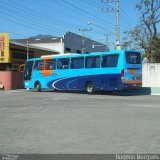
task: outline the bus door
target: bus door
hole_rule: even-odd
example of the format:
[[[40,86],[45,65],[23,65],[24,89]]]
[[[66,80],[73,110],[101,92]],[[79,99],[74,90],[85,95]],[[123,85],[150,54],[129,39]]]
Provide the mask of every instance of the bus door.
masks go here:
[[[141,54],[137,52],[125,52],[125,61],[126,59],[125,68],[122,70],[121,75],[122,81],[126,84],[131,84],[133,86],[141,85],[142,83],[142,69]]]

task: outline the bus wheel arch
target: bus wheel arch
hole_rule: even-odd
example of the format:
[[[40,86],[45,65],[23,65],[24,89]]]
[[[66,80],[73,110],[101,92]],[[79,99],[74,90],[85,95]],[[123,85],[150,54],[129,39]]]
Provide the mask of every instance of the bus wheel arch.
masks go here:
[[[41,92],[41,83],[38,81],[37,80],[34,84],[34,90],[37,92]]]
[[[95,92],[95,87],[92,81],[89,81],[85,83],[85,92],[89,94],[94,94]]]

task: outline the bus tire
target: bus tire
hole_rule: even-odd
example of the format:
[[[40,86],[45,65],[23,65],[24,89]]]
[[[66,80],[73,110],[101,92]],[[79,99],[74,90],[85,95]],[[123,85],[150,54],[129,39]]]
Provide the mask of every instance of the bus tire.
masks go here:
[[[36,82],[34,86],[34,90],[37,92],[41,92],[41,86],[40,82]]]
[[[95,88],[92,82],[88,82],[85,87],[85,90],[87,94],[94,94],[95,92]]]

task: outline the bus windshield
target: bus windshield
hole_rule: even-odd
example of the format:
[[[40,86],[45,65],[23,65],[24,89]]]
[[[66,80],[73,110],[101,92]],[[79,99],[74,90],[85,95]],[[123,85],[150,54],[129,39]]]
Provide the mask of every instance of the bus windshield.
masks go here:
[[[141,57],[140,53],[136,52],[127,52],[125,53],[126,61],[128,64],[141,64]]]
[[[24,80],[30,80],[31,78],[32,73],[33,61],[28,61],[25,66],[24,75]]]

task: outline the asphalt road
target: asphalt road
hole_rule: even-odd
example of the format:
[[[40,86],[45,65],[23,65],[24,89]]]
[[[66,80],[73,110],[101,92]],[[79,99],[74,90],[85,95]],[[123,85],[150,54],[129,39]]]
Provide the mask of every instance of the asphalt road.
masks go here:
[[[102,94],[93,95],[70,93],[40,92],[42,93],[30,92],[23,90],[16,90],[14,91],[0,91],[0,153],[44,153],[42,154],[51,153],[86,153],[90,154],[95,153],[159,153],[160,149],[160,96],[140,95],[129,95],[131,96],[123,95]]]

